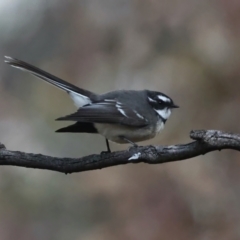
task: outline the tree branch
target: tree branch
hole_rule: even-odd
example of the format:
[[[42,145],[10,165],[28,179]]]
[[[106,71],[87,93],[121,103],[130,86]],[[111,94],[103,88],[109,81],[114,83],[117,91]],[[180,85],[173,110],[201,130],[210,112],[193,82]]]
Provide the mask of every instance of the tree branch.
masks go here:
[[[7,150],[4,145],[0,143],[0,165],[7,165],[50,170],[66,173],[81,172],[91,170],[100,169],[113,166],[130,163],[138,163],[142,162],[150,164],[158,164],[168,162],[178,161],[195,157],[199,155],[202,155],[212,151],[226,149],[231,149],[240,151],[240,134],[231,134],[216,130],[197,130],[195,131],[191,131],[190,136],[194,141],[190,143],[170,146],[145,146],[133,147],[128,150],[109,153],[95,154],[79,158],[60,158],[42,155],[43,154],[34,154]]]

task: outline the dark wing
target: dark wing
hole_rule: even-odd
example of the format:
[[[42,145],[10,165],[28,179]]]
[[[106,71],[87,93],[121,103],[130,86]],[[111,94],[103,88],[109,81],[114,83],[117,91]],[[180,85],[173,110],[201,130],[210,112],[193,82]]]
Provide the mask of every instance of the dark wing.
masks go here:
[[[143,127],[148,125],[148,121],[141,115],[139,113],[118,101],[109,99],[110,100],[105,100],[100,102],[96,102],[90,105],[85,106],[79,109],[77,112],[67,116],[56,119],[57,120],[64,120],[82,122],[101,123],[120,124],[135,127]]]

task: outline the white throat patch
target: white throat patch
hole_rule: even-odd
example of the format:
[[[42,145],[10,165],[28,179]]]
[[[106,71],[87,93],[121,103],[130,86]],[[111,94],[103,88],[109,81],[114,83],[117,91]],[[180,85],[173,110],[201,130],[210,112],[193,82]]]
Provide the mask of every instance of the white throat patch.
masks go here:
[[[158,114],[158,115],[164,119],[166,119],[166,120],[170,117],[171,113],[171,109],[167,108],[165,108],[160,110],[154,109]]]

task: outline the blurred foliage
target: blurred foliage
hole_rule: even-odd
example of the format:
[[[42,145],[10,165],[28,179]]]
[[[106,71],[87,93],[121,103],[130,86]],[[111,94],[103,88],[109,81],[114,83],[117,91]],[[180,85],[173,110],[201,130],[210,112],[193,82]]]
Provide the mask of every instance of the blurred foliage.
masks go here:
[[[229,0],[211,1],[175,0],[165,1],[143,0],[71,0],[67,1],[15,0],[10,1],[2,0],[0,4],[0,51],[2,58],[0,78],[0,125],[1,141],[10,149],[60,156],[76,157],[99,152],[105,149],[105,142],[102,137],[85,134],[55,134],[55,130],[68,124],[53,121],[58,117],[71,113],[75,109],[67,95],[53,87],[29,75],[9,67],[3,63],[3,56],[7,55],[27,61],[78,86],[100,93],[117,89],[152,89],[161,91],[171,96],[181,108],[174,112],[162,134],[154,139],[142,144],[176,144],[190,141],[188,136],[190,129],[218,129],[240,133],[239,119],[240,57],[240,5],[239,1]],[[240,186],[239,154],[232,151],[224,151],[180,162],[152,166],[143,164],[116,167],[78,174],[68,175],[32,169],[22,169],[15,167],[0,167],[0,239],[51,240],[79,239],[83,240],[117,240],[176,239],[223,240],[240,239]],[[111,143],[112,150],[126,149],[127,145],[119,145]]]

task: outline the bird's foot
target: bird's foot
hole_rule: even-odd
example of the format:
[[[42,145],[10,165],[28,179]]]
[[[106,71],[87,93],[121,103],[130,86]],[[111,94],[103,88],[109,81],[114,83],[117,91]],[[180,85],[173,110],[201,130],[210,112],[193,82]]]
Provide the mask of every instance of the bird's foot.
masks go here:
[[[103,151],[99,154],[102,155],[103,155],[111,153],[111,151]]]
[[[131,148],[137,148],[138,146],[138,145],[127,138],[123,136],[121,138],[128,143],[132,145],[129,147],[129,151]]]

